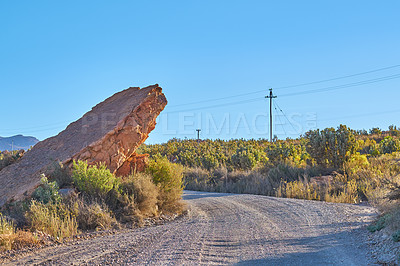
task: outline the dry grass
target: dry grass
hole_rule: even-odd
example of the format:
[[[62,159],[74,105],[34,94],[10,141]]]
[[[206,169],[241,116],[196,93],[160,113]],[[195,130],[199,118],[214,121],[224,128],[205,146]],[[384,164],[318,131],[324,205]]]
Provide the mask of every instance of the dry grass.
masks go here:
[[[107,205],[103,203],[93,202],[88,202],[80,198],[75,194],[71,194],[67,200],[68,207],[71,212],[72,216],[76,218],[79,229],[86,230],[107,230],[113,228],[118,228],[119,224],[112,213],[109,209]]]
[[[210,171],[199,168],[186,168],[184,174],[184,183],[186,189],[216,192],[241,193],[254,194],[272,196],[276,196],[277,190],[281,189],[281,195],[287,194],[283,192],[282,183],[288,184],[290,190],[301,183],[292,184],[289,182],[302,180],[306,176],[314,176],[321,172],[319,169],[310,167],[298,167],[291,164],[279,164],[274,167],[269,166],[261,167],[246,171],[238,170],[229,171],[223,167]]]
[[[258,168],[250,171],[228,171],[223,168],[211,171],[199,168],[186,168],[184,174],[184,182],[186,189],[208,191],[257,194],[282,197],[287,197],[314,200],[322,200],[331,202],[352,203],[368,200],[371,204],[380,205],[389,191],[391,191],[391,197],[394,198],[400,195],[400,168],[399,164],[400,160],[400,153],[394,153],[375,157],[367,158],[367,156],[357,154],[351,157],[349,161],[345,163],[344,168],[340,173],[334,172],[330,169],[322,169],[318,167],[307,167],[284,164],[280,164],[271,168],[266,167],[262,168]],[[323,182],[310,182],[313,178],[327,174],[331,175],[331,179]]]
[[[15,234],[12,242],[11,249],[20,249],[28,247],[35,247],[39,246],[43,244],[43,241],[36,236],[34,235],[30,232],[29,231],[17,230]]]
[[[26,247],[31,247],[40,245],[42,242],[35,236],[31,232],[19,230],[15,230],[14,224],[5,217],[0,214],[0,251],[2,251],[14,249],[18,249]]]
[[[311,183],[304,181],[302,181],[298,180],[300,181],[285,182],[287,181],[282,182],[277,190],[276,196],[279,197],[295,198],[299,199],[316,200],[321,200],[320,192],[319,192],[321,188],[315,183]]]
[[[61,240],[67,237],[71,237],[77,234],[78,225],[75,217],[67,211],[67,208],[59,208],[63,206],[51,205],[45,205],[39,202],[32,200],[30,208],[26,215],[29,221],[32,230],[36,230],[41,231],[50,235],[57,240]]]
[[[134,201],[136,204],[138,209],[142,215],[147,217],[157,215],[158,209],[157,205],[159,193],[159,188],[154,184],[150,175],[143,173],[138,173],[133,176],[129,176],[122,181],[120,186],[125,194],[134,196]]]
[[[0,250],[10,250],[12,247],[13,240],[15,237],[15,228],[12,222],[10,221],[5,217],[1,215],[0,216]]]

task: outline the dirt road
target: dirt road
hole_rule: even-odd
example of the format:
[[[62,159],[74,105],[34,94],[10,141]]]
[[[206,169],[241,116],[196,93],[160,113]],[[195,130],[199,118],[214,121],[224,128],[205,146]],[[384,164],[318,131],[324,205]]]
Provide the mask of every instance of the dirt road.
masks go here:
[[[365,265],[372,264],[367,252],[365,228],[361,228],[376,215],[371,207],[267,197],[251,195],[240,195],[186,191],[183,198],[188,202],[189,214],[185,217],[159,226],[142,228],[118,234],[80,241],[57,247],[48,247],[34,253],[29,253],[15,261],[9,261],[9,265],[50,264],[84,264],[97,265],[110,264],[191,265],[203,264],[208,265],[234,264],[243,265]]]

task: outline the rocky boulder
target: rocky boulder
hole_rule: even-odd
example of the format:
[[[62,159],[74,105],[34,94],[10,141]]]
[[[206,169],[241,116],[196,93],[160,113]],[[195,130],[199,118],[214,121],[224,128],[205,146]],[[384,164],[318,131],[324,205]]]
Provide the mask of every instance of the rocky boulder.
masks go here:
[[[112,96],[94,107],[80,119],[72,123],[63,131],[56,136],[47,139],[38,143],[19,160],[15,163],[5,168],[0,171],[0,206],[11,200],[18,200],[31,193],[40,183],[40,174],[44,172],[55,162],[61,162],[70,167],[74,160],[84,160],[91,164],[103,161],[112,172],[123,175],[128,174],[134,169],[143,168],[147,160],[146,156],[136,154],[135,150],[147,139],[149,134],[155,127],[157,117],[166,105],[167,101],[158,84],[144,88],[131,87]]]

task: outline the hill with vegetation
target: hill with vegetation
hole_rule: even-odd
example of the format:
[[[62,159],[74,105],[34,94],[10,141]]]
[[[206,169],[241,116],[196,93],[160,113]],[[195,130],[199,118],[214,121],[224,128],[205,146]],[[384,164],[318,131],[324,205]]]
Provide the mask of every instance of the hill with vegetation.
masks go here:
[[[0,137],[0,151],[6,151],[19,150],[24,149],[22,150],[27,150],[40,141],[37,138],[29,136],[17,135],[9,137]]]

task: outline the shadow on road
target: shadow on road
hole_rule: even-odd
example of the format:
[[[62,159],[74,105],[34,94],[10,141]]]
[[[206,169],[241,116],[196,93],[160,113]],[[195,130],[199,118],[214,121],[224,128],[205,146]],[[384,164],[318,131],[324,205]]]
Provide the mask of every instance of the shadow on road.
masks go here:
[[[182,197],[183,200],[191,200],[195,199],[208,198],[227,197],[232,196],[237,194],[222,193],[206,192],[197,191],[193,191],[185,190]]]
[[[366,247],[359,244],[362,243],[349,243],[349,232],[340,232],[314,237],[305,237],[296,239],[266,240],[262,245],[269,246],[275,246],[293,247],[293,250],[297,250],[297,252],[283,254],[282,256],[273,256],[264,258],[249,260],[244,260],[234,265],[366,265],[370,263],[365,257],[356,255],[355,249],[361,249]],[[256,247],[255,243],[249,242],[243,244]]]

